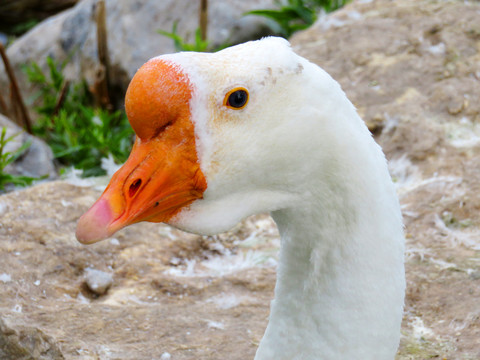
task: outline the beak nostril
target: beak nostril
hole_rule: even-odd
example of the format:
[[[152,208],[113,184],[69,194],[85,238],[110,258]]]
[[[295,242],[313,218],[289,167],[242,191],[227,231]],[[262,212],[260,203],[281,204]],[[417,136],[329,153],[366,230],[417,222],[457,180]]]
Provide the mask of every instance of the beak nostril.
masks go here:
[[[132,197],[136,194],[141,185],[142,181],[141,179],[135,179],[137,180],[133,181],[129,188],[129,196]]]

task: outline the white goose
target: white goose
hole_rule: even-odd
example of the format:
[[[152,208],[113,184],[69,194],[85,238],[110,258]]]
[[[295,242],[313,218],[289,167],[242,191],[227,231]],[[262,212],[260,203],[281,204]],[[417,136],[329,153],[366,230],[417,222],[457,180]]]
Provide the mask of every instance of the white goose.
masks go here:
[[[200,234],[214,234],[227,230],[249,215],[269,211],[278,226],[282,237],[276,289],[268,326],[254,360],[342,360],[346,359],[379,360],[394,358],[399,341],[404,295],[404,241],[401,214],[384,156],[356,111],[339,86],[326,72],[293,52],[287,41],[277,38],[267,38],[229,48],[215,54],[183,53],[162,56],[152,59],[139,69],[127,90],[126,111],[137,137],[130,158],[113,177],[103,195],[79,221],[76,236],[83,243],[93,243],[109,236],[126,225],[141,221],[166,222],[181,229]]]

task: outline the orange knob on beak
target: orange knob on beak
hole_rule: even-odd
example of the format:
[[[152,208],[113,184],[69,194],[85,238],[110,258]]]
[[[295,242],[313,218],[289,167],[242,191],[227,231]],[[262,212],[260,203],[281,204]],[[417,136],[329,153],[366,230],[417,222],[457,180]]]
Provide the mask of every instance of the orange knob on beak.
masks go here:
[[[192,86],[187,76],[176,66],[163,60],[155,58],[143,65],[134,76],[127,90],[125,102],[126,112],[132,127],[137,135],[131,154],[123,167],[116,172],[102,195],[97,201],[79,220],[76,233],[77,239],[83,243],[93,243],[106,238],[127,225],[142,221],[159,222],[167,222],[184,207],[201,198],[207,187],[206,179],[201,171],[196,151],[194,129],[191,117],[189,102],[192,95]]]

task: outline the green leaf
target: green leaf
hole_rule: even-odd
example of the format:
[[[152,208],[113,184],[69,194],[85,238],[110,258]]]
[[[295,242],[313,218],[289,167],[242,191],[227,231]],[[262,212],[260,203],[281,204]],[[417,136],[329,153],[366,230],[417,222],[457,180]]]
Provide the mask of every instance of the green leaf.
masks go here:
[[[9,154],[9,158],[5,161],[6,165],[10,164],[16,161],[31,145],[31,141],[27,141],[21,145],[15,152],[11,153],[6,153]]]
[[[245,13],[245,15],[257,15],[269,18],[278,22],[287,22],[291,20],[296,14],[289,10],[288,11],[284,10],[271,10],[265,9],[267,10],[253,10]]]
[[[19,133],[16,134],[7,138],[6,133],[6,127],[2,127],[0,135],[0,190],[4,190],[6,184],[12,184],[18,186],[25,186],[30,184],[35,180],[37,180],[37,178],[20,175],[15,175],[4,172],[5,167],[10,164],[14,162],[19,157],[31,146],[31,142],[26,142],[16,150],[13,152],[5,152],[5,148],[6,144],[14,139]]]
[[[287,38],[297,31],[305,29],[312,25],[316,20],[321,9],[322,9],[328,12],[338,9],[348,2],[350,0],[288,0],[287,3],[279,1],[275,2],[279,9],[261,9],[255,10],[245,13],[245,15],[253,15],[262,16],[272,20],[276,23],[276,26],[271,26],[272,30]]]
[[[209,46],[209,42],[202,40],[201,36],[201,32],[199,28],[196,29],[194,39],[194,43],[189,43],[181,36],[177,33],[177,29],[178,21],[175,21],[172,28],[172,32],[168,32],[164,30],[157,30],[158,33],[162,35],[172,39],[174,42],[175,47],[177,51],[190,51],[203,52],[207,51]]]

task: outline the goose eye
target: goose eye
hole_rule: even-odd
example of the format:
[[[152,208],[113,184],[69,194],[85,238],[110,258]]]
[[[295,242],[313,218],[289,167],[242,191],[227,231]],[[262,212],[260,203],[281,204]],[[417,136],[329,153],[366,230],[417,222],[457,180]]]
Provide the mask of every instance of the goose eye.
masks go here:
[[[236,88],[228,92],[226,96],[225,95],[224,105],[232,109],[236,109],[236,110],[244,108],[248,102],[249,97],[248,92],[246,89],[242,88]]]

